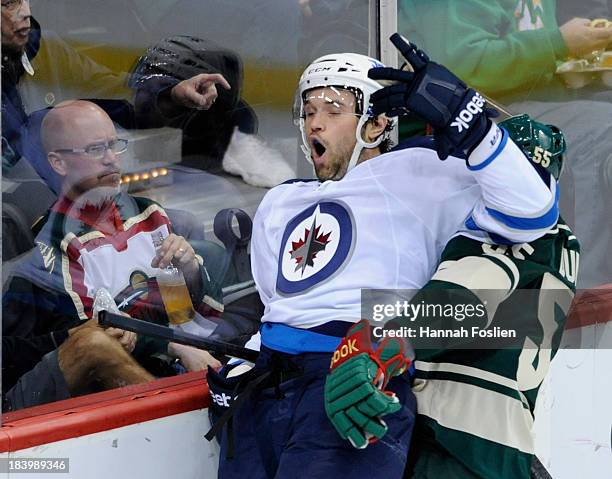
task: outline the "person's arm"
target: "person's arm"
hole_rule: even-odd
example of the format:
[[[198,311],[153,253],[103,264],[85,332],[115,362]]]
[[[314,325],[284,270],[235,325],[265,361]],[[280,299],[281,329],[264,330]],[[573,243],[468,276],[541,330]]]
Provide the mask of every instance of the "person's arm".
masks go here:
[[[601,26],[599,27],[593,26],[590,19],[576,17],[563,24],[560,28],[560,32],[569,51],[569,54],[575,57],[582,57],[590,54],[598,50],[604,50],[612,40],[612,26]]]
[[[62,296],[36,285],[24,277],[13,277],[2,299],[3,314],[2,335],[2,353],[3,391],[10,389],[24,373],[33,368],[42,358],[46,354],[60,346],[68,336],[70,328],[76,326],[79,322],[76,315],[70,315],[68,311],[62,312],[64,307],[70,307],[67,303],[62,302]]]
[[[44,286],[36,284],[25,277],[14,276],[2,298],[3,320],[2,329],[3,335],[25,337],[52,335],[54,331],[65,331],[79,324],[80,320],[69,296],[63,291],[56,291],[48,285]],[[50,343],[61,344],[61,340],[50,338]]]
[[[469,229],[475,231],[481,230],[498,235],[506,242],[521,243],[533,241],[544,234],[558,222],[558,186],[556,181],[549,173],[541,176],[536,168],[509,136],[508,132],[493,124],[482,142],[467,159],[467,165],[482,188],[482,196],[465,224]]]
[[[553,4],[544,5],[550,10],[545,12],[543,27],[532,30],[518,31],[514,25],[514,4],[506,5],[499,1],[475,0],[471,1],[457,0],[411,0],[402,3],[400,14],[400,31],[410,40],[420,44],[434,60],[443,64],[476,89],[493,96],[518,89],[545,83],[549,80],[556,69],[556,62],[566,56],[568,51],[554,19]]]
[[[43,39],[40,52],[35,59],[35,81],[52,85],[59,85],[68,92],[84,97],[91,98],[119,99],[132,100],[133,93],[127,86],[128,72],[114,71],[104,65],[97,63],[88,56],[81,53],[53,32],[44,31]]]
[[[29,371],[42,359],[44,355],[52,351],[68,337],[68,331],[64,330],[29,338],[4,335],[2,337],[2,390],[4,394],[11,389],[23,374]]]
[[[228,91],[231,87],[222,75],[217,73],[203,73],[181,81],[171,76],[165,75],[157,75],[137,80],[137,90],[135,96],[135,109],[138,128],[160,127],[181,117],[192,110],[206,110],[210,109],[218,96],[217,84]]]
[[[129,72],[113,71],[104,65],[98,63],[75,49],[58,36],[46,31],[43,46],[36,60],[39,68],[37,81],[59,84],[66,88],[75,90],[77,94],[91,98],[122,99],[132,102],[134,96],[136,120],[139,127],[152,127],[163,126],[166,120],[180,116],[191,109],[209,109],[218,96],[217,85],[230,90],[230,85],[222,75],[217,73],[203,73],[181,81],[171,75],[156,75],[141,81],[136,92],[128,87]]]
[[[208,352],[191,346],[171,342],[168,345],[167,351],[169,355],[180,360],[181,363],[189,372],[206,370],[209,366],[214,369],[217,369],[221,367],[221,363]]]
[[[390,39],[414,70],[410,72],[391,68],[374,68],[369,71],[369,77],[376,80],[394,80],[396,84],[380,89],[371,95],[374,114],[385,113],[390,116],[402,114],[408,111],[415,113],[432,125],[436,150],[440,159],[444,160],[450,155],[465,158],[467,167],[481,187],[483,193],[466,224],[467,228],[477,231],[483,230],[500,236],[510,242],[520,243],[532,241],[542,235],[557,222],[558,214],[558,195],[556,181],[548,174],[541,176],[532,163],[510,138],[508,132],[501,129],[491,120],[493,112],[488,109],[481,94],[469,87],[444,66],[431,61],[427,54],[395,33]]]

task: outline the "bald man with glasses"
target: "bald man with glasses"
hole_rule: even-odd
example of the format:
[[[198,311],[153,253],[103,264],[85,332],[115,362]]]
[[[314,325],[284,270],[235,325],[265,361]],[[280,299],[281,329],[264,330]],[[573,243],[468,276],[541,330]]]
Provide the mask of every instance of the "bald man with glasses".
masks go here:
[[[172,233],[172,226],[164,209],[153,201],[129,195],[120,191],[120,157],[128,148],[128,141],[118,137],[112,121],[100,107],[88,101],[63,102],[49,112],[42,123],[41,137],[50,165],[61,178],[60,197],[40,223],[34,250],[19,264],[3,299],[3,389],[6,409],[13,410],[103,389],[144,382],[154,378],[134,358],[142,361],[152,354],[164,353],[177,358],[188,371],[201,370],[209,365],[216,367],[221,364],[206,352],[187,346],[138,338],[132,333],[115,329],[101,329],[97,324],[93,306],[96,292],[104,287],[116,299],[130,297],[139,288],[147,288],[147,300],[128,310],[132,316],[167,323],[155,278],[159,269],[173,265],[183,273],[194,307],[204,315],[220,314],[222,310],[219,287],[207,272],[202,260],[184,238]],[[164,239],[161,247],[156,248],[152,240],[159,233]]]

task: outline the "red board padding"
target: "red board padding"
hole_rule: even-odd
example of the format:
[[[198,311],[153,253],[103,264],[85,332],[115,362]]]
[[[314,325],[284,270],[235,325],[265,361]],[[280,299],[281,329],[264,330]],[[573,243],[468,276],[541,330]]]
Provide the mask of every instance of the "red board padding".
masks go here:
[[[210,402],[207,384],[201,371],[175,377],[160,379],[147,384],[137,385],[71,399],[7,414],[3,416],[0,431],[0,452],[16,451],[40,445],[112,429],[208,407]]]
[[[574,298],[566,324],[566,329],[571,329],[599,324],[602,325],[612,321],[612,284],[608,284],[595,288],[582,291]]]

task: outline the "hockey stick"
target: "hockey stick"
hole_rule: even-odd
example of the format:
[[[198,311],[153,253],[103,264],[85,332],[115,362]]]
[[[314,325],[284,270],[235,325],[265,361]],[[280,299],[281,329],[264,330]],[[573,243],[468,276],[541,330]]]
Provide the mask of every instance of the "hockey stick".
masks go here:
[[[489,96],[482,94],[484,98],[489,105],[494,108],[500,113],[500,117],[498,121],[502,121],[514,116],[516,116],[516,114],[510,111],[508,107],[494,100]]]
[[[195,347],[199,349],[210,351],[228,356],[244,359],[251,362],[255,362],[259,354],[257,351],[245,348],[221,341],[204,338],[196,335],[173,329],[169,327],[141,320],[120,315],[103,310],[98,313],[98,323],[103,326],[110,326],[144,335],[153,337]]]
[[[552,479],[552,477],[544,466],[535,455],[532,460],[531,469],[531,479]]]

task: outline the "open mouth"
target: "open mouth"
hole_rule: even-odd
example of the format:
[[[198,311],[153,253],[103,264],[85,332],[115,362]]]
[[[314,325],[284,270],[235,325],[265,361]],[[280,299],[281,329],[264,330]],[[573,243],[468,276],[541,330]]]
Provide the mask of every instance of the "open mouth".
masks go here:
[[[320,157],[324,155],[326,151],[326,147],[318,140],[314,138],[311,142],[312,149],[313,149],[316,155],[316,157]]]

